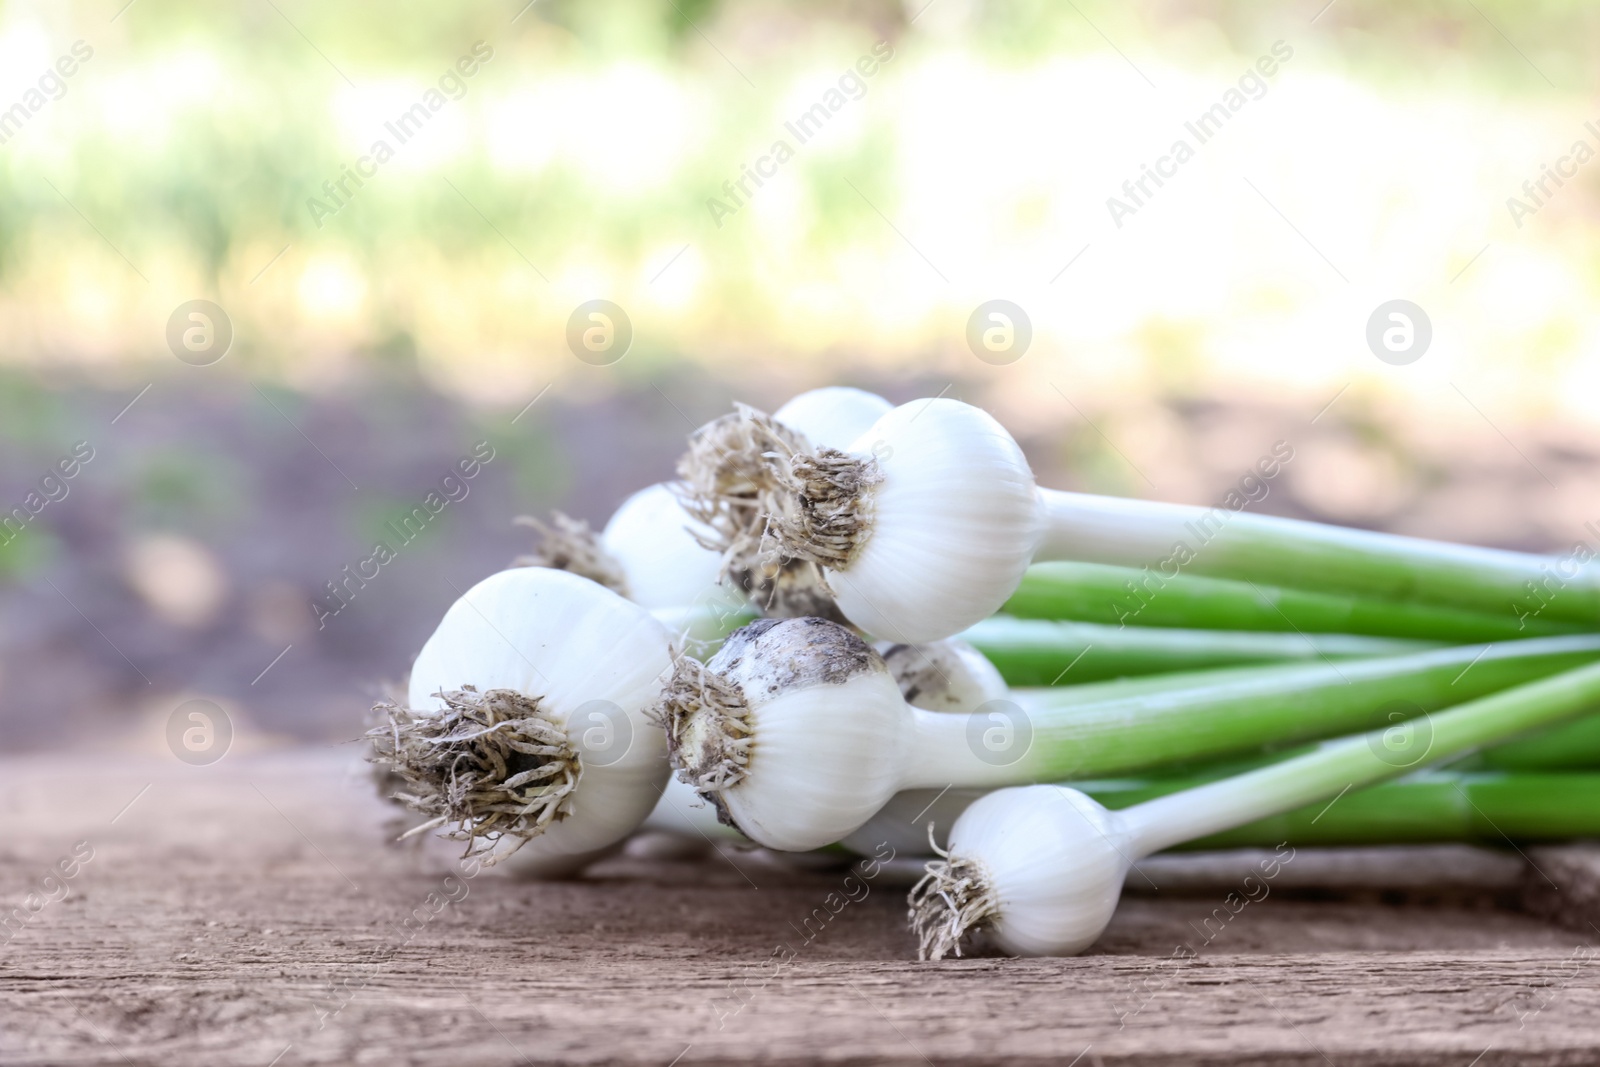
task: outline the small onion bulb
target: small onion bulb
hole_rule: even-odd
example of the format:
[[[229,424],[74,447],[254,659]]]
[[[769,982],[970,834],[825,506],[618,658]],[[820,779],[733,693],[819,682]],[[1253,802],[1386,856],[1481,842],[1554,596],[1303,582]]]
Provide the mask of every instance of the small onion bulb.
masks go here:
[[[720,595],[719,582],[721,556],[696,538],[710,536],[710,530],[686,512],[679,497],[668,484],[655,484],[633,494],[625,500],[597,536],[586,523],[557,513],[549,524],[529,517],[518,518],[518,524],[534,528],[541,538],[534,552],[518,558],[517,564],[565,570],[593,580],[649,609],[683,609]]]
[[[614,561],[622,574],[622,594],[649,609],[668,609],[700,603],[719,594],[721,555],[705,545],[714,537],[711,529],[684,510],[679,494],[668,484],[655,484],[633,494],[617,509],[598,537],[598,547]],[[780,408],[774,417],[804,437],[814,447],[846,447],[893,406],[880,396],[852,387],[825,387],[801,393]]]
[[[779,617],[819,616],[843,621],[817,562],[780,553],[768,532],[766,516],[777,502],[770,457],[836,450],[868,428],[888,405],[883,399],[854,389],[830,388],[803,393],[786,404],[777,418],[744,406],[695,430],[677,467],[686,510],[713,533],[707,541],[719,550],[723,580],[744,591],[763,614]]]
[[[972,711],[991,699],[1005,698],[1010,693],[996,668],[972,646],[956,638],[924,646],[882,645],[878,650],[906,701],[913,706],[936,711]],[[743,838],[735,829],[720,822],[715,808],[679,777],[673,776],[643,829],[667,832],[696,839]],[[843,843],[848,847],[875,834],[881,816],[876,816]],[[915,799],[920,808],[934,792],[916,790],[895,795],[888,807],[895,808],[904,798]],[[887,829],[903,841],[908,812]],[[925,834],[908,849],[913,852],[927,841]],[[873,844],[863,847],[863,854],[872,854]]]
[[[954,634],[994,614],[1019,583],[1046,533],[1046,518],[1028,462],[1012,437],[986,412],[953,400],[937,398],[895,407],[841,454],[796,462],[802,501],[823,500],[834,504],[828,515],[804,506],[796,519],[780,527],[787,552],[819,560],[844,617],[880,638],[912,643],[934,641]]]
[[[977,926],[987,929],[1001,950],[1012,955],[1074,955],[1093,945],[1112,918],[1130,865],[1140,857],[1134,829],[1121,812],[1111,812],[1078,790],[1051,784],[997,790],[974,800],[954,823],[945,860],[929,864],[929,873],[913,891],[911,917],[923,958],[939,959],[952,951],[959,955],[962,936]]]
[[[912,706],[930,711],[960,713],[974,712],[987,702],[1008,698],[1011,692],[999,670],[971,644],[958,638],[947,639],[919,645],[880,642],[875,646],[900,688],[904,700]]]
[[[719,592],[720,555],[697,539],[710,537],[710,530],[686,513],[676,493],[667,484],[654,484],[633,494],[617,509],[599,536],[599,546],[619,563],[624,579],[624,596],[647,608],[674,608],[699,603]]]
[[[667,774],[665,738],[647,715],[672,668],[671,634],[649,612],[584,577],[548,568],[514,568],[483,579],[453,604],[418,656],[410,677],[407,706],[380,705],[388,720],[369,732],[375,757],[403,779],[398,798],[429,820],[411,832],[449,825],[447,836],[467,842],[468,853],[526,875],[559,876],[580,868],[624,839],[644,820],[661,794]]]
[[[722,464],[747,468],[759,506],[726,520],[774,537],[778,554],[819,565],[845,619],[882,639],[924,643],[957,633],[994,613],[1015,589],[1035,558],[1186,569],[1196,574],[1255,580],[1296,588],[1454,606],[1501,615],[1552,565],[1549,557],[1436,542],[1248,513],[1246,507],[1294,452],[1282,441],[1219,507],[1208,508],[1040,489],[1016,440],[986,412],[951,399],[935,398],[902,405],[885,414],[846,448],[805,451],[755,425],[724,430],[719,441],[756,446]],[[1560,618],[1590,624],[1600,612],[1600,572],[1584,572],[1561,600]]]
[[[948,637],[991,615],[1016,586],[1045,533],[1045,515],[1025,457],[1006,431],[978,408],[939,398],[890,409],[845,450],[825,446],[808,451],[807,442],[777,420],[746,408],[697,431],[679,468],[690,496],[689,509],[717,531],[730,573],[755,570],[776,558],[820,570],[813,584],[830,591],[842,617],[881,639],[921,644]]]
[[[831,386],[810,390],[797,395],[773,413],[773,418],[799,433],[815,448],[847,448],[881,417],[892,409],[893,405],[881,396],[853,387]]]

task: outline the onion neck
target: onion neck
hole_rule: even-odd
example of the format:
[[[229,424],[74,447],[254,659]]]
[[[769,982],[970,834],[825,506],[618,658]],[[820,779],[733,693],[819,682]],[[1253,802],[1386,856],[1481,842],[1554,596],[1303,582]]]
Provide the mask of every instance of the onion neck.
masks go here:
[[[949,787],[995,787],[1033,782],[1031,752],[1024,752],[1014,761],[1004,762],[1002,757],[980,758],[981,741],[972,740],[982,732],[974,729],[974,714],[933,712],[907,705],[911,717],[899,789],[943,789]]]
[[[1189,506],[1039,488],[1038,493],[1045,531],[1035,557],[1035,561],[1058,560],[1083,561],[1139,567],[1167,555],[1175,542],[1187,534],[1186,526],[1200,510]]]
[[[1362,787],[1406,771],[1380,761],[1368,750],[1364,736],[1326,746],[1311,755],[1139,804],[1118,813],[1129,831],[1134,849],[1129,858],[1135,861],[1154,852],[1327,799],[1336,798],[1343,790]]]

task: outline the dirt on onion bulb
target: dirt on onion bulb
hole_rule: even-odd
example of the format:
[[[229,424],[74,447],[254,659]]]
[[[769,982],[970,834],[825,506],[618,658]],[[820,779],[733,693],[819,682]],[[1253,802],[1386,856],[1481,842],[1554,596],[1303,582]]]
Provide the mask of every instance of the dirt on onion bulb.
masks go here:
[[[766,616],[790,618],[812,616],[844,621],[816,563],[781,553],[767,531],[765,516],[780,500],[771,476],[771,456],[844,448],[892,407],[880,397],[853,388],[829,387],[800,394],[771,416],[744,405],[694,431],[677,470],[683,481],[677,488],[686,511],[712,533],[701,542],[721,556],[723,579],[748,593],[752,602]]]

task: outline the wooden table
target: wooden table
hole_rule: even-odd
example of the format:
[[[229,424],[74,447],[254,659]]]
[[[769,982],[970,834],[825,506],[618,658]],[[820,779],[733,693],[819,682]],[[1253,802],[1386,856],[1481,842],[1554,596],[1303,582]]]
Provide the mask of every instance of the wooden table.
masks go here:
[[[209,768],[119,755],[0,760],[0,902],[25,914],[0,933],[0,1063],[185,1065],[638,1063],[1067,1064],[1581,1064],[1600,1058],[1600,863],[1581,847],[1532,851],[1525,877],[1483,899],[1482,894],[1368,893],[1309,900],[1283,890],[1243,909],[1206,942],[1199,934],[1227,891],[1202,885],[1129,899],[1094,954],[1072,959],[915,962],[903,921],[903,890],[881,885],[823,922],[806,920],[842,882],[843,871],[798,872],[758,854],[693,862],[619,857],[578,883],[526,884],[491,875],[448,881],[450,853],[383,846],[377,828],[384,815],[347,750],[231,755]],[[45,882],[59,860],[74,876]],[[1193,958],[1173,958],[1183,943],[1199,947]]]

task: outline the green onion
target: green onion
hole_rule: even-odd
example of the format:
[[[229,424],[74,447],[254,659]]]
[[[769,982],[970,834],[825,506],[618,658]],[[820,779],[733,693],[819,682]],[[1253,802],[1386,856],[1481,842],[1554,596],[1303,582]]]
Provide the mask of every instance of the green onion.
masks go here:
[[[1505,773],[1472,774],[1431,773],[1348,793],[1331,804],[1322,801],[1181,844],[1182,848],[1221,848],[1274,845],[1286,841],[1295,846],[1464,842],[1493,844],[1558,840],[1600,835],[1600,773]],[[1099,790],[1086,786],[1084,790],[1108,807],[1120,808],[1151,794],[1153,790]]]
[[[1121,773],[1325,737],[1397,721],[1600,659],[1600,635],[1581,635],[1442,649],[1370,659],[1207,672],[1174,689],[1170,681],[1105,683],[1099,701],[1067,688],[1018,691],[967,714],[929,711],[909,705],[883,660],[847,629],[810,618],[756,622],[735,634],[705,665],[683,657],[656,713],[668,727],[670,757],[682,776],[755,842],[780,850],[806,850],[839,841],[859,828],[900,791],[919,788],[988,787]]]
[[[1436,762],[1592,711],[1600,702],[1600,662],[1474,700],[1409,723],[1404,730],[1377,730],[1325,744],[1312,753],[1111,812],[1077,789],[1049,785],[999,790],[975,801],[952,826],[949,853],[928,865],[928,874],[912,893],[912,917],[925,956],[936,958],[958,948],[965,933],[976,925],[990,928],[1005,951],[1033,955],[1073,954],[1093,944],[1112,916],[1123,880],[1134,861],[1155,852],[1318,802],[1340,802],[1347,792],[1396,777],[1424,763]]]

